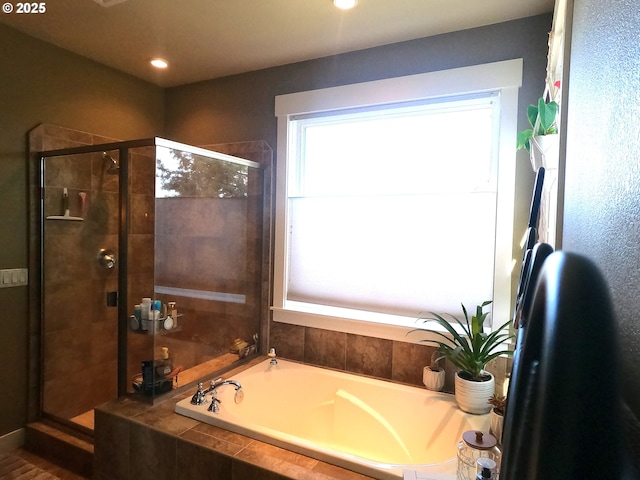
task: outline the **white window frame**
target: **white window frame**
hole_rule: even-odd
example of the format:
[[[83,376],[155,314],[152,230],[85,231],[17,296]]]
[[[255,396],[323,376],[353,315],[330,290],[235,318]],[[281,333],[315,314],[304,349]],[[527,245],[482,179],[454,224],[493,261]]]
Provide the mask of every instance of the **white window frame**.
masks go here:
[[[491,314],[500,325],[510,317],[513,267],[515,263],[512,252],[516,157],[514,145],[517,131],[518,90],[522,82],[522,58],[505,61],[309,91],[277,96],[275,100],[275,112],[278,124],[274,269],[272,313],[274,321],[407,342],[416,341],[406,333],[420,324],[413,318],[336,308],[315,307],[286,300],[287,272],[287,227],[288,223],[287,176],[289,158],[293,155],[289,124],[292,117],[323,112],[405,102],[418,101],[488,92],[498,93],[500,100],[500,136],[498,146],[498,189],[496,235],[496,255],[494,277],[494,301]]]

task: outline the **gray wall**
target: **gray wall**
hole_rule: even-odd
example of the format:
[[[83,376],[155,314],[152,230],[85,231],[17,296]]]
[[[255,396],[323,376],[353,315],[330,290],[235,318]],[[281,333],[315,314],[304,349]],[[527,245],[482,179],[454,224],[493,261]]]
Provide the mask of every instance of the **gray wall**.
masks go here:
[[[640,237],[640,97],[640,38],[638,31],[640,12],[636,3],[622,0],[575,0],[569,87],[566,178],[563,247],[567,250],[585,254],[596,262],[609,284],[619,326],[625,400],[636,417],[640,417]],[[588,329],[598,325],[586,325]]]
[[[41,123],[49,123],[120,139],[142,138],[162,134],[164,117],[164,90],[0,25],[0,142],[0,268],[26,268],[28,263],[27,132]],[[27,404],[28,312],[27,287],[0,288],[0,303],[3,307],[0,318],[0,363],[4,366],[0,371],[0,383],[3,392],[0,396],[0,436],[23,426],[26,420]]]

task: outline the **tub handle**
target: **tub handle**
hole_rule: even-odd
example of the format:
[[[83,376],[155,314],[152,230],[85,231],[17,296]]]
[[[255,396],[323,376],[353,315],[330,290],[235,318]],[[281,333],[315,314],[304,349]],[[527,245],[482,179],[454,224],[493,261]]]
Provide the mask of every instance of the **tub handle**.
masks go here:
[[[216,390],[213,390],[212,394],[211,403],[209,407],[207,409],[209,412],[218,413],[219,409],[219,405],[218,404],[222,402],[217,397],[217,395]]]
[[[196,405],[200,405],[204,403],[205,397],[205,393],[203,390],[203,385],[202,383],[198,383],[198,387],[196,392],[193,396],[191,400],[191,404]]]

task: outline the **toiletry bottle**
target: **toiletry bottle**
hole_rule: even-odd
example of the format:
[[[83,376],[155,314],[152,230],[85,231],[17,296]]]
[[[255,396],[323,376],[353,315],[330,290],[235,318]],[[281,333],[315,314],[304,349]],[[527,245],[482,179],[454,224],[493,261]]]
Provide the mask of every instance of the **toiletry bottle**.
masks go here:
[[[175,301],[171,301],[167,303],[168,307],[167,312],[167,316],[168,316],[172,317],[173,323],[173,328],[176,328],[178,324],[178,318],[177,305]]]
[[[145,331],[149,330],[150,318],[151,298],[147,297],[143,297],[141,304],[141,330]]]
[[[496,480],[495,474],[496,470],[496,462],[489,458],[485,457],[482,457],[477,460],[477,473],[476,480]]]
[[[163,366],[163,370],[162,370],[165,377],[170,373],[173,371],[173,362],[171,357],[170,356],[168,347],[161,347],[162,355]]]

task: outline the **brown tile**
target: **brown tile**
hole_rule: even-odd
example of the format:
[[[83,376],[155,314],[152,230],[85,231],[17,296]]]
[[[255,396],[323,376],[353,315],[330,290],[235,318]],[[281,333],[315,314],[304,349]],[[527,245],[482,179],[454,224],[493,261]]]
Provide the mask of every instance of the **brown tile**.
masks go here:
[[[179,441],[177,445],[177,469],[178,479],[232,479],[232,457],[222,455],[203,446],[199,446],[189,442]]]
[[[192,429],[187,431],[180,435],[181,439],[215,451],[219,454],[231,457],[239,453],[243,447],[212,436],[210,436]]]
[[[286,477],[293,478],[312,478],[311,471],[316,464],[317,460],[262,442],[254,441],[239,453],[235,458]]]
[[[304,361],[304,345],[305,327],[272,321],[271,326],[269,342],[269,347],[275,348],[278,356],[298,361]]]
[[[93,144],[93,135],[89,133],[67,128],[49,124],[42,124],[43,135],[50,137],[53,137],[57,139],[67,141],[67,144],[77,143],[82,144],[89,145]]]
[[[253,441],[251,438],[211,425],[203,423],[199,423],[193,430],[209,436],[243,448],[249,445]]]
[[[117,416],[125,418],[129,418],[142,413],[154,407],[149,403],[143,401],[137,396],[126,396],[118,398],[116,401],[105,403],[96,408],[96,411],[103,411],[105,414]]]
[[[346,356],[347,334],[345,333],[319,329],[307,327],[305,331],[304,354],[304,361],[308,363],[344,370],[346,367]]]
[[[389,340],[350,334],[347,337],[346,369],[351,372],[390,379],[392,371],[392,350],[393,342]]]
[[[155,199],[153,196],[145,195],[131,195],[130,199],[131,205],[130,216],[131,214],[131,228],[130,232],[133,234],[154,234],[155,230]]]
[[[49,186],[73,188],[87,191],[91,189],[91,155],[87,154],[52,157],[45,158],[45,185]]]
[[[141,480],[176,479],[176,459],[177,437],[158,432],[143,425],[131,423],[129,432],[130,446],[129,469],[131,479]]]
[[[199,422],[190,418],[178,414],[174,412],[174,404],[171,402],[166,402],[152,409],[135,416],[134,420],[169,434],[179,435],[196,426]]]
[[[131,193],[150,196],[154,196],[155,188],[156,169],[155,160],[155,156],[152,148],[144,147],[140,148],[130,149],[129,153],[131,158],[130,165]]]
[[[396,381],[419,386],[423,386],[422,377],[424,367],[430,365],[431,355],[436,349],[432,346],[412,343],[401,342],[395,341],[393,345],[392,370],[392,379]]]
[[[95,409],[95,430],[94,469],[94,473],[105,478],[122,479],[129,479],[130,450],[129,445],[129,421],[120,417]]]
[[[84,223],[86,228],[93,234],[106,234],[117,235],[119,230],[119,200],[118,193],[100,190],[95,190],[89,193],[86,202],[86,211]]]
[[[133,235],[129,235],[129,272],[135,274],[143,273],[152,275],[154,271],[154,236],[151,234],[141,234]],[[152,291],[147,295],[144,296],[152,296]]]

